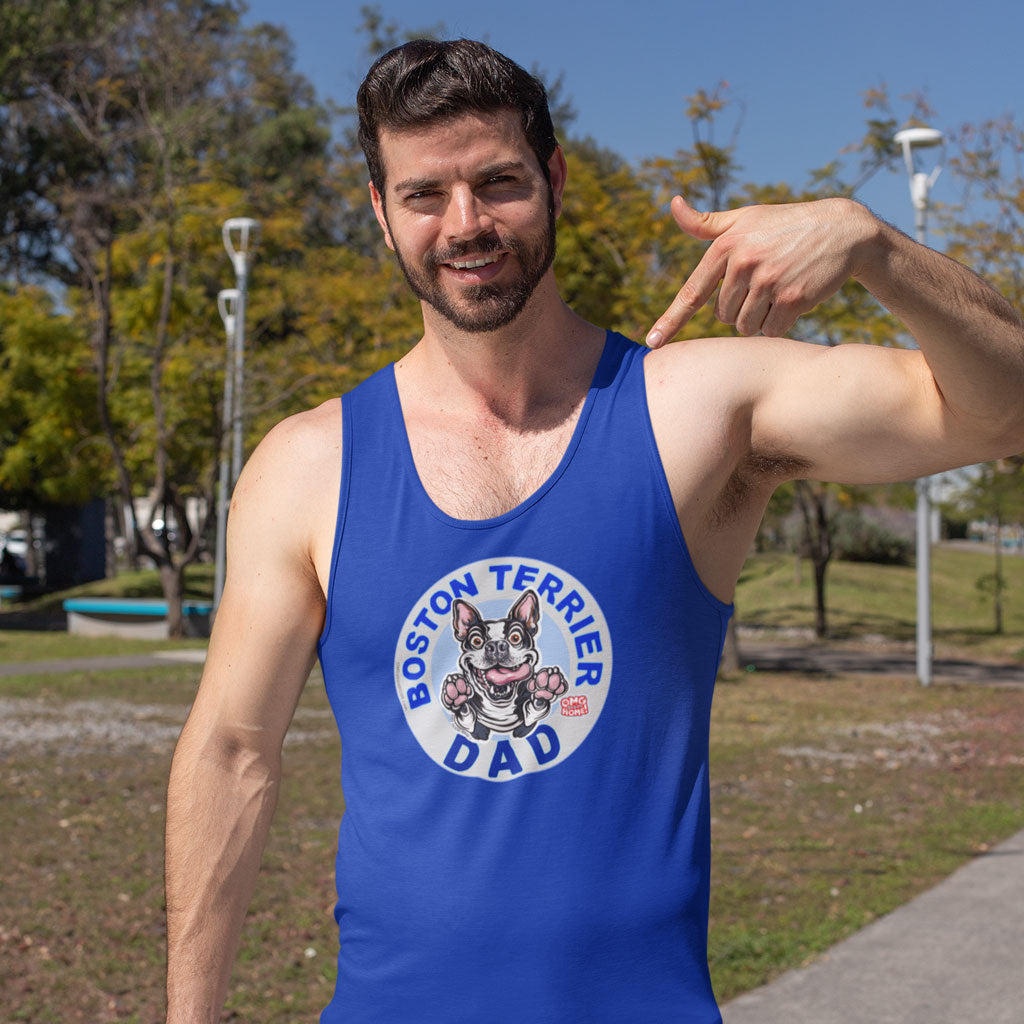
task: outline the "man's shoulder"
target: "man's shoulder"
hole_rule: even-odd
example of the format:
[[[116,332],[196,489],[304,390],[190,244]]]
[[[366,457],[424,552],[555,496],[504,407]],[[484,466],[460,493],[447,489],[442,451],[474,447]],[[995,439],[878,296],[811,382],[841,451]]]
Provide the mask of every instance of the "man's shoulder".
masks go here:
[[[645,363],[649,391],[660,386],[672,388],[678,394],[683,390],[697,386],[704,388],[723,398],[744,403],[759,395],[775,380],[816,352],[821,351],[820,347],[786,338],[729,336],[691,339],[671,343],[648,353]]]
[[[270,544],[279,549],[304,553],[314,549],[325,523],[333,522],[341,471],[342,426],[339,399],[332,399],[315,408],[287,417],[270,430],[250,457],[232,495],[229,536],[234,522],[235,537],[246,537],[247,549],[258,550]]]
[[[698,397],[733,403],[740,401],[759,357],[755,339],[736,337],[690,339],[672,343],[647,353],[644,363],[649,398],[660,396],[674,402],[682,401],[688,404]]]
[[[326,474],[333,475],[340,471],[342,433],[341,399],[333,398],[316,407],[290,416],[277,423],[266,435],[255,450],[246,468],[249,479],[256,478],[264,485],[275,488],[296,481],[310,482],[318,475]]]
[[[278,422],[267,434],[259,447],[269,447],[274,453],[287,452],[293,457],[315,458],[325,449],[336,450],[341,444],[341,398],[332,398],[315,407],[290,416]]]

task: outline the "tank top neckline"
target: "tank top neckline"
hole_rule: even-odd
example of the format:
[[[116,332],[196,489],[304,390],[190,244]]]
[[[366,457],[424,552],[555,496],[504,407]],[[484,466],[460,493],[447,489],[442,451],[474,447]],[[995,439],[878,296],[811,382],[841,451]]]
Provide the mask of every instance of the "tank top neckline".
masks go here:
[[[606,329],[603,349],[572,435],[560,460],[546,480],[521,502],[499,516],[480,519],[463,519],[449,515],[435,503],[424,486],[414,459],[398,391],[393,363],[387,369],[389,398],[399,441],[402,462],[420,499],[434,518],[454,528],[476,530],[493,528],[508,523],[526,512],[544,497],[568,468],[581,441],[599,389],[598,382],[607,378],[608,364],[615,359],[617,346],[613,344],[614,332]]]

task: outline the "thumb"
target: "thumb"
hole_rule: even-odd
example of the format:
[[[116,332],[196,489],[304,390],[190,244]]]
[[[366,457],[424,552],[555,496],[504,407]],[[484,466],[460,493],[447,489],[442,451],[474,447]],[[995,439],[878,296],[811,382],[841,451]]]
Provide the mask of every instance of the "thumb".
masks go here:
[[[670,208],[673,216],[681,230],[692,237],[702,240],[713,240],[726,232],[735,222],[740,211],[734,210],[715,212],[700,212],[693,209],[682,196],[677,195],[671,201]]]

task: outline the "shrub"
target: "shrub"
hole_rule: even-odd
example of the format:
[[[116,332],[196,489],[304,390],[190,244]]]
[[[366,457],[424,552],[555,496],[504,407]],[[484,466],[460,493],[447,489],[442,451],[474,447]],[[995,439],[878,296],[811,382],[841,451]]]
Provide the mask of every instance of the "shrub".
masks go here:
[[[911,565],[913,560],[914,544],[912,539],[895,533],[884,526],[868,519],[858,510],[849,510],[839,514],[836,520],[834,540],[834,549],[836,556],[844,560],[856,562],[866,562],[890,565]]]

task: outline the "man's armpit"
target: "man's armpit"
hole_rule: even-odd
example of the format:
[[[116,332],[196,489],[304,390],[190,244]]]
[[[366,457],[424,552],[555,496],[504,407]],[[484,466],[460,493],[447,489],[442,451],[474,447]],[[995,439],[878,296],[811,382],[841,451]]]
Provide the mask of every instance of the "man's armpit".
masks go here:
[[[706,521],[708,529],[713,531],[727,528],[749,511],[753,503],[762,504],[773,489],[784,481],[802,478],[808,473],[811,467],[808,461],[788,454],[765,451],[751,451],[743,458],[730,476],[713,506],[709,509]]]

